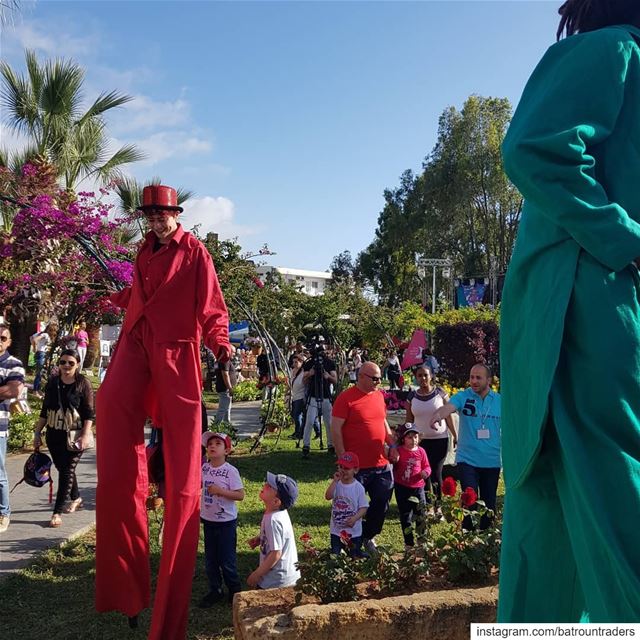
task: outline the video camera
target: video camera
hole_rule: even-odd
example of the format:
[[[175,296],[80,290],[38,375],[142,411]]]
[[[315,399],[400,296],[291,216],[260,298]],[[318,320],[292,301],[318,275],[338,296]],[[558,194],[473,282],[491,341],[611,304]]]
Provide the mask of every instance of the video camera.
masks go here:
[[[315,334],[306,342],[305,347],[309,352],[310,356],[314,361],[314,363],[322,362],[325,350],[325,340],[323,336],[319,334]]]

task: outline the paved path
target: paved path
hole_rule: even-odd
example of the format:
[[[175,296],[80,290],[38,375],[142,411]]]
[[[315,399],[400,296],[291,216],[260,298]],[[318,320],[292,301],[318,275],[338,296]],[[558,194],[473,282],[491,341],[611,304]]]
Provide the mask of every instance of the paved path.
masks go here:
[[[91,528],[95,522],[96,466],[95,448],[84,453],[77,467],[77,475],[80,492],[84,502],[83,508],[73,514],[62,514],[63,524],[58,528],[50,528],[48,524],[52,513],[53,504],[48,504],[49,486],[35,488],[24,483],[20,484],[10,496],[11,512],[11,522],[7,531],[0,535],[0,580],[15,571],[23,568],[33,562],[38,554],[82,534]],[[238,429],[240,438],[249,438],[258,434],[260,426],[259,419],[260,401],[236,404],[232,408],[232,418]],[[29,454],[7,455],[7,471],[11,488],[22,477],[24,464]],[[54,482],[54,501],[58,482],[57,471],[52,467],[52,475]],[[216,411],[209,411],[210,422]]]

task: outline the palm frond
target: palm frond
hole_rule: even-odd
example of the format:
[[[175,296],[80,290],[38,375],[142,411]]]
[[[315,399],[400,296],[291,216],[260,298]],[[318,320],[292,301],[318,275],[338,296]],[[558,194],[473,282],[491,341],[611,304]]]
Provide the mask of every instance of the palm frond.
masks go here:
[[[81,118],[78,122],[78,124],[82,124],[82,122],[100,115],[109,110],[123,105],[133,100],[133,97],[128,95],[119,93],[115,91],[101,94]]]
[[[107,182],[118,175],[120,170],[123,165],[142,160],[147,156],[133,144],[123,146],[114,153],[109,160],[91,171],[87,175],[97,174],[103,182]]]

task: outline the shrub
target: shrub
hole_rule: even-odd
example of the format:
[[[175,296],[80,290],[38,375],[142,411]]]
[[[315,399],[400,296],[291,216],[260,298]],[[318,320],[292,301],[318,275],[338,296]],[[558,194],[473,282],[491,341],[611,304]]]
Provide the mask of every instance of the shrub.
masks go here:
[[[301,573],[301,577],[295,585],[296,595],[296,602],[300,603],[303,594],[314,596],[320,599],[322,603],[354,601],[358,599],[356,587],[360,580],[359,569],[363,562],[362,560],[354,560],[345,551],[338,554],[333,554],[330,549],[318,549],[313,546],[310,535],[305,533],[300,538],[304,546],[304,550],[297,565]]]
[[[262,396],[262,392],[257,385],[257,380],[247,379],[240,382],[233,388],[233,400],[236,402],[260,400]]]
[[[12,415],[10,419],[9,428],[9,435],[7,445],[9,451],[18,451],[31,446],[33,443],[35,425],[39,417],[38,413],[33,412],[31,413],[24,413]]]
[[[495,320],[476,320],[476,321],[453,324],[442,324],[436,327],[433,336],[433,342],[434,352],[439,361],[441,367],[439,375],[445,378],[452,386],[466,386],[471,367],[480,361],[491,367],[496,376],[499,372],[499,327]]]

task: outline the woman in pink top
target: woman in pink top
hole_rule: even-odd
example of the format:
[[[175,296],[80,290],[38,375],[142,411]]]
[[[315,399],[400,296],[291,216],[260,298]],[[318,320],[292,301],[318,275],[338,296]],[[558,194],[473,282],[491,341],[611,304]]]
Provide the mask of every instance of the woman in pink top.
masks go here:
[[[75,337],[77,341],[77,345],[76,349],[80,357],[80,364],[79,371],[82,371],[83,366],[86,355],[87,349],[89,342],[89,338],[88,334],[86,330],[86,322],[81,322],[79,329],[75,332]]]
[[[405,545],[414,546],[414,537],[412,529],[412,523],[420,505],[424,508],[426,503],[424,490],[425,482],[431,474],[431,470],[427,456],[423,448],[418,446],[419,438],[419,431],[413,424],[408,423],[400,427],[398,438],[398,449],[399,458],[394,464],[394,479],[396,499],[400,515],[400,519]],[[417,498],[418,503],[411,499]]]

